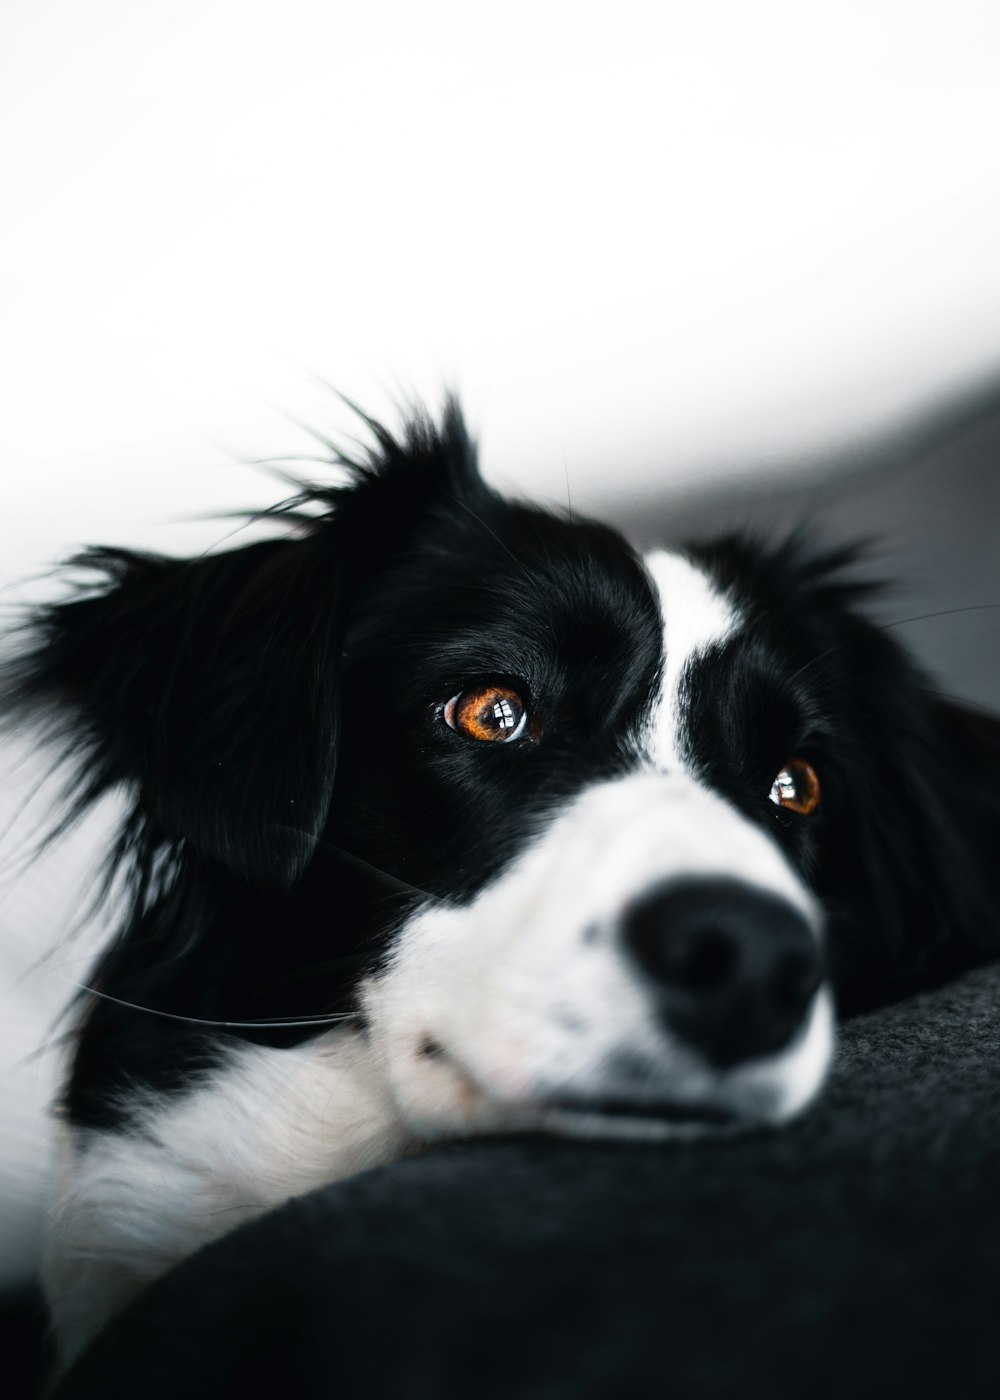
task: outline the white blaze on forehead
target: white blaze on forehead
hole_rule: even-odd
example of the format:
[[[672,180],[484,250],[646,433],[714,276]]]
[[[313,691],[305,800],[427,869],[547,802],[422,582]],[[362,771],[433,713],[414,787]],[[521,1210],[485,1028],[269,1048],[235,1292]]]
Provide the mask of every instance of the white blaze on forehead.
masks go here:
[[[681,698],[680,689],[682,676],[689,661],[727,638],[736,624],[735,610],[704,571],[681,555],[664,551],[654,551],[644,556],[644,563],[658,597],[664,631],[664,661],[659,694],[654,703],[645,741],[649,757],[658,769],[667,769],[683,761]]]

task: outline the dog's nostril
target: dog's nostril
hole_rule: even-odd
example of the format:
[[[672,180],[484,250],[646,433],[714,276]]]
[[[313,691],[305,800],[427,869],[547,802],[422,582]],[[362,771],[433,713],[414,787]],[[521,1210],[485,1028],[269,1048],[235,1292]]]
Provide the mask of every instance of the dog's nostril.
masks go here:
[[[796,1034],[823,977],[816,937],[803,915],[781,897],[732,879],[674,881],[649,891],[626,911],[622,929],[628,950],[646,974],[661,1017],[671,1033],[701,1051],[713,1063],[724,1067],[780,1050]]]

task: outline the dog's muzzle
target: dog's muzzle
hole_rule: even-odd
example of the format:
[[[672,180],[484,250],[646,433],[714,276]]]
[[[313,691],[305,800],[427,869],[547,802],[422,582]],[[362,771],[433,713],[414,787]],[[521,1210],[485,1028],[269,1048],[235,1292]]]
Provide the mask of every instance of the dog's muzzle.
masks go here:
[[[782,1122],[812,1100],[824,1078],[833,1043],[832,1001],[824,976],[820,908],[770,834],[686,776],[654,774],[632,775],[588,789],[467,906],[425,910],[403,929],[388,961],[364,992],[376,1050],[406,1122],[425,1134],[538,1126],[560,1132],[675,1136],[680,1129]]]

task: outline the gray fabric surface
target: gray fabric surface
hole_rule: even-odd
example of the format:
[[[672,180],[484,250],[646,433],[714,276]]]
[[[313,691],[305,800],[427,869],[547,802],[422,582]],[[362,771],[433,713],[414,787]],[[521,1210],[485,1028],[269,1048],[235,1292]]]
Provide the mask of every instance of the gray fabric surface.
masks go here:
[[[831,1083],[822,1102],[790,1129],[723,1142],[641,1149],[529,1139],[456,1145],[364,1175],[295,1202],[215,1245],[168,1276],[103,1336],[58,1392],[60,1399],[243,1395],[269,1390],[282,1396],[491,1397],[769,1397],[993,1396],[1000,1380],[1000,968],[992,968],[845,1025]]]

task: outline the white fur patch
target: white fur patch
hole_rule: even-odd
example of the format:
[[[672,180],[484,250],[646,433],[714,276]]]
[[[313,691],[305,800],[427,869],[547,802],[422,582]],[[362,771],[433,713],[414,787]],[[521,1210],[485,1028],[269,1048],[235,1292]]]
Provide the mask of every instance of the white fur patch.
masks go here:
[[[732,604],[722,596],[708,576],[693,563],[679,554],[663,551],[654,551],[644,556],[644,564],[657,592],[664,626],[664,662],[659,695],[652,712],[644,742],[650,758],[657,768],[666,770],[684,761],[683,745],[680,738],[682,730],[683,674],[689,662],[729,636],[735,626],[736,614]]]
[[[245,1221],[290,1198],[402,1155],[411,1141],[401,1125],[365,1043],[356,1033],[340,1030],[305,1045],[283,1050],[245,1044],[235,1049],[228,1064],[183,1097],[140,1104],[128,1127],[114,1132],[64,1132],[58,1184],[50,1214],[44,1280],[63,1366],[69,1362],[112,1315],[171,1265]]]
[[[106,850],[122,814],[114,801],[103,803],[83,824],[43,851],[36,848],[60,802],[61,780],[28,742],[5,739],[0,744],[0,1094],[0,1289],[24,1286],[37,1279],[45,1217],[52,1184],[52,1126],[49,1108],[56,1093],[61,1058],[57,1046],[67,1026],[59,1020],[76,984],[109,934],[106,917],[85,921],[81,917],[93,900]]]

